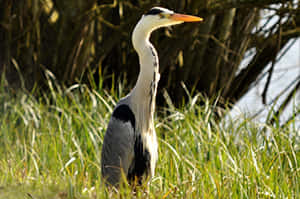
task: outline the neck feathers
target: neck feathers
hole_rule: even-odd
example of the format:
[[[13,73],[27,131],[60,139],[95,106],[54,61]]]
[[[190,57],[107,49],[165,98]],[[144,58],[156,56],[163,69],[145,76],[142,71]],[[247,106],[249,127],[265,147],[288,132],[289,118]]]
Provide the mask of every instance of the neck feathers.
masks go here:
[[[153,128],[153,118],[155,107],[155,102],[157,89],[157,85],[160,77],[159,72],[159,68],[158,57],[157,53],[155,49],[149,40],[152,30],[148,30],[143,27],[143,24],[139,23],[134,30],[132,38],[133,45],[138,54],[139,58],[140,67],[140,71],[137,82],[131,94],[131,103],[135,110],[136,115],[138,116],[137,121],[137,127],[143,127],[143,129],[139,129],[143,132],[149,132],[149,128]]]
[[[135,28],[132,35],[132,41],[134,48],[137,52],[139,57],[140,69],[140,71],[138,79],[136,85],[134,89],[138,94],[139,92],[142,96],[149,97],[146,95],[147,91],[151,90],[153,83],[157,84],[157,80],[158,81],[156,77],[159,72],[159,68],[158,57],[157,53],[155,49],[149,40],[152,29],[147,28],[142,21],[141,19]],[[156,86],[155,89],[156,91]]]

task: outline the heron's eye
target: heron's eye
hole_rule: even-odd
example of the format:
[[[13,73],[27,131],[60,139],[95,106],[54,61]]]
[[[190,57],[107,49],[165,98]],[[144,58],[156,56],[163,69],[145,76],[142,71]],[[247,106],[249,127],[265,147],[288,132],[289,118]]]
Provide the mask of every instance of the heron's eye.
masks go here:
[[[163,13],[159,13],[160,18],[166,18],[170,17],[170,14]]]

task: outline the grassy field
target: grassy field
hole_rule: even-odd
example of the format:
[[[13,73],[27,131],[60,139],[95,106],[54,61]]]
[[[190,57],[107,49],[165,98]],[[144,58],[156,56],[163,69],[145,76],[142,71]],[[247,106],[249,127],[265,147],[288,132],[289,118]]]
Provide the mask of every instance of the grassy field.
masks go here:
[[[60,199],[69,198],[300,198],[300,141],[299,130],[293,124],[297,118],[287,127],[274,127],[253,122],[242,115],[237,119],[228,119],[217,123],[213,118],[214,104],[208,102],[200,107],[198,96],[191,97],[189,102],[183,109],[175,109],[171,104],[165,109],[158,110],[160,115],[156,119],[156,128],[159,140],[159,160],[157,164],[156,175],[151,181],[149,188],[142,187],[134,193],[128,186],[121,187],[119,191],[110,191],[102,186],[100,175],[100,158],[103,136],[112,110],[117,99],[125,94],[120,86],[109,94],[100,90],[92,90],[83,85],[75,85],[67,90],[49,83],[50,91],[40,98],[34,98],[31,94],[21,93],[16,94],[2,90],[0,96],[0,120],[1,124],[0,139],[0,198],[8,199],[13,198],[45,199],[56,198]]]

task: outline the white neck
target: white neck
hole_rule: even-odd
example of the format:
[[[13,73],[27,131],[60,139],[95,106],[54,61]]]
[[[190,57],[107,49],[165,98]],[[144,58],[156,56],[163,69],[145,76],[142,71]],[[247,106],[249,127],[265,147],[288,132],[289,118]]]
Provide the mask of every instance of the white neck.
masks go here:
[[[158,81],[155,75],[159,75],[159,69],[158,56],[156,51],[152,44],[149,41],[152,30],[147,29],[140,21],[136,26],[133,32],[132,37],[132,41],[134,48],[137,52],[139,57],[140,69],[140,71],[137,82],[132,92],[133,95],[139,98],[145,98],[149,97],[149,94],[151,90],[151,87],[152,81],[156,81],[155,83],[159,82]],[[155,91],[156,93],[156,89],[155,87]]]
[[[134,48],[137,52],[139,57],[140,69],[138,79],[134,88],[129,95],[131,96],[130,101],[138,118],[135,118],[139,121],[137,125],[146,129],[139,129],[143,132],[146,131],[153,126],[153,118],[155,106],[155,102],[157,86],[159,79],[159,66],[157,53],[155,49],[149,40],[152,30],[147,29],[140,21],[134,29],[132,37],[132,41]],[[147,123],[142,125],[142,121]]]

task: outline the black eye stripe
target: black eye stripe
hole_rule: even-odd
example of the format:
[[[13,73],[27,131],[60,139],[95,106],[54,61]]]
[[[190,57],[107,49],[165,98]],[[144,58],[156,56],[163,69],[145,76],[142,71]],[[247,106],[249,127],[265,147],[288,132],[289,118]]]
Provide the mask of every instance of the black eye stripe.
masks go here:
[[[155,8],[151,9],[150,11],[145,14],[146,15],[154,15],[164,12],[162,10]]]

